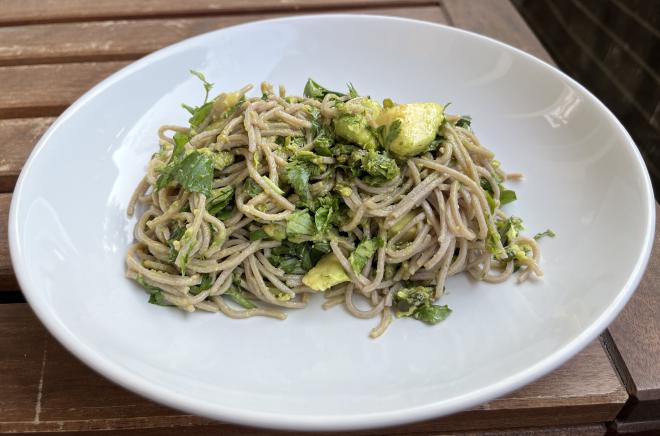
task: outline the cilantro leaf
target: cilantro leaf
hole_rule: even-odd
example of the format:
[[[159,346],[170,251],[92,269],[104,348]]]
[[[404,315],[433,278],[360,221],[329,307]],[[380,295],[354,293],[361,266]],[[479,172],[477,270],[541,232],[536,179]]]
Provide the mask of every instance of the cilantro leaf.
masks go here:
[[[209,197],[211,193],[213,182],[213,161],[206,155],[197,151],[193,151],[182,160],[174,173],[174,179],[181,184],[183,188],[190,192],[197,192],[202,193]]]
[[[209,93],[215,84],[208,82],[203,73],[200,72],[195,70],[190,70],[190,73],[197,77],[198,78],[203,82],[203,84],[205,91],[206,95],[205,93],[204,103],[207,103]]]
[[[321,174],[321,167],[307,154],[299,153],[291,158],[285,167],[285,173],[288,181],[300,198],[303,203],[307,203],[311,198],[309,187],[309,178]],[[308,153],[315,157],[314,153]]]
[[[306,83],[303,93],[305,97],[321,100],[328,94],[334,94],[340,97],[346,95],[338,92],[331,91],[324,87],[319,84],[310,78]]]

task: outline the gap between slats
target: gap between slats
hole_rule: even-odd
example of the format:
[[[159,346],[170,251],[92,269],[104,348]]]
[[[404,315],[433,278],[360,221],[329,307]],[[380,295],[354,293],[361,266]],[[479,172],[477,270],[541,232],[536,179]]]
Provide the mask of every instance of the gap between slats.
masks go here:
[[[3,13],[0,17],[0,26],[70,22],[95,21],[113,19],[137,19],[232,15],[257,13],[333,12],[331,11],[358,9],[368,7],[374,9],[392,7],[407,7],[437,5],[438,1],[426,0],[270,0],[251,2],[240,0],[192,0],[175,2],[164,0],[144,0],[137,2],[130,0],[96,0],[92,2],[85,0],[68,0],[64,2],[45,2],[41,0],[4,0]]]

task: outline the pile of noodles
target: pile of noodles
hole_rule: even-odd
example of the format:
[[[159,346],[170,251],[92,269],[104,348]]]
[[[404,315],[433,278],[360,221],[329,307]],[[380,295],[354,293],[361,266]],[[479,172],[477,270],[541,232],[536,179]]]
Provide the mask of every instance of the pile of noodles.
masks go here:
[[[223,94],[214,101],[213,108],[195,128],[165,125],[158,130],[160,151],[154,155],[128,206],[129,216],[138,208],[143,210],[134,229],[136,242],[129,250],[126,260],[128,277],[138,280],[159,304],[172,305],[189,312],[197,310],[222,313],[235,319],[260,315],[283,319],[287,316],[281,309],[304,309],[313,290],[303,285],[301,273],[288,273],[271,262],[273,251],[285,242],[270,238],[251,239],[253,232],[268,223],[286,225],[288,217],[296,211],[300,198],[282,177],[290,155],[282,147],[283,139],[300,138],[301,150],[312,150],[314,138],[310,113],[315,108],[325,126],[337,115],[336,105],[352,97],[328,93],[321,99],[285,96],[282,87],[277,94],[265,83],[262,96],[247,98],[248,85],[233,96],[234,107],[228,112],[229,97]],[[341,304],[356,318],[380,318],[370,336],[381,336],[392,320],[393,295],[404,286],[417,285],[432,286],[435,300],[442,296],[447,277],[466,271],[473,279],[501,283],[517,271],[521,280],[543,274],[539,267],[540,251],[535,239],[514,234],[505,247],[497,229],[510,218],[501,210],[501,182],[521,176],[503,172],[491,151],[483,146],[468,126],[461,125],[459,116],[447,115],[438,133],[443,140],[437,149],[399,162],[399,175],[385,184],[372,185],[350,174],[331,157],[320,158],[324,171],[311,177],[309,184],[313,198],[334,192],[347,212],[336,233],[325,241],[351,279],[324,291],[324,309]],[[175,182],[157,189],[158,178],[172,157],[176,133],[184,135],[186,152],[203,149],[231,153],[233,163],[213,173],[212,188],[234,187],[233,202],[221,218],[209,211],[209,198],[202,192],[190,192]],[[355,272],[347,258],[360,242],[377,236],[383,242],[360,272]],[[394,234],[387,231],[405,216],[412,217]],[[184,229],[188,237],[173,242],[173,228]],[[181,256],[186,257],[183,271]],[[345,188],[337,195],[337,186]],[[510,251],[512,245],[519,255]]]

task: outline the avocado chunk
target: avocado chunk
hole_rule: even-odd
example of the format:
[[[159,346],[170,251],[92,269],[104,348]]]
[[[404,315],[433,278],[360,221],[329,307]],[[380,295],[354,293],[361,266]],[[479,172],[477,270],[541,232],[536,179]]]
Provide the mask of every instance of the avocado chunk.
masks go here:
[[[400,157],[411,157],[425,152],[436,136],[438,129],[444,119],[444,106],[434,103],[414,103],[396,105],[383,110],[375,121],[379,126],[383,126],[387,129],[394,124],[399,124],[398,133],[386,146],[390,152]]]
[[[376,139],[373,134],[370,128],[374,124],[374,120],[378,117],[382,110],[381,106],[376,102],[367,97],[359,97],[344,103],[338,103],[337,108],[339,112],[339,116],[333,120],[336,134],[340,137],[368,149],[375,149],[377,145]]]
[[[333,253],[329,253],[319,260],[317,264],[304,275],[302,280],[303,284],[316,291],[324,291],[333,286],[340,283],[350,281],[349,277],[346,273],[338,260]]]

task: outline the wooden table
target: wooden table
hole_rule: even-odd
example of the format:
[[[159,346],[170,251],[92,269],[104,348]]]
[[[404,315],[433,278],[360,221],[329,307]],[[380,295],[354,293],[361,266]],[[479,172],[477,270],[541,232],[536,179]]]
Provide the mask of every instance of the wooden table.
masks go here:
[[[216,422],[171,410],[134,395],[92,372],[66,351],[46,332],[21,297],[10,263],[7,242],[7,217],[12,191],[21,168],[36,141],[63,110],[90,87],[134,59],[159,48],[196,34],[256,19],[302,13],[344,12],[393,15],[447,24],[491,36],[552,62],[548,55],[508,0],[471,1],[463,0],[265,0],[198,0],[178,1],[156,0],[4,0],[0,1],[0,209],[0,391],[0,432],[57,432],[61,434],[88,434],[106,430],[123,435],[202,434],[275,434]],[[425,434],[463,431],[493,434],[524,433],[533,429],[543,434],[626,432],[660,429],[660,239],[657,235],[648,271],[634,297],[616,321],[601,337],[560,369],[521,390],[468,411],[433,421],[371,432],[363,434]]]

